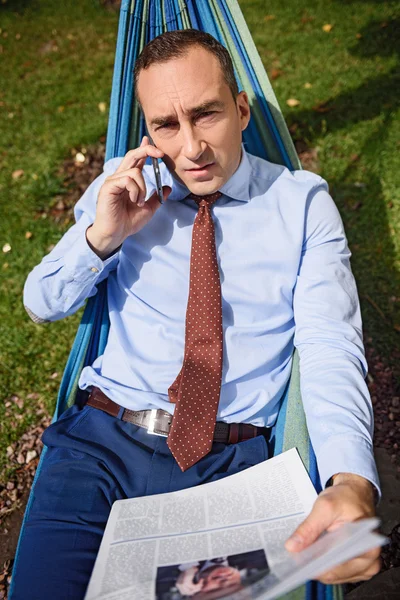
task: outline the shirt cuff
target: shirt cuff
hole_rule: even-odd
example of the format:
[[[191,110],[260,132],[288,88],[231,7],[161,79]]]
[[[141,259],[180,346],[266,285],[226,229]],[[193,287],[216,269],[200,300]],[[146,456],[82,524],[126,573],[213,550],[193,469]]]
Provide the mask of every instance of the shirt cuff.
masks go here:
[[[76,281],[96,280],[105,268],[112,266],[113,262],[117,263],[119,258],[119,248],[109,257],[103,260],[90,248],[86,238],[86,230],[81,233],[64,257],[64,266],[68,274]]]
[[[322,487],[325,488],[328,482],[332,476],[338,473],[350,473],[358,475],[370,481],[376,489],[378,501],[381,499],[381,492],[378,474],[374,458],[372,445],[367,442],[364,438],[358,436],[348,437],[333,437],[318,450],[317,463]]]

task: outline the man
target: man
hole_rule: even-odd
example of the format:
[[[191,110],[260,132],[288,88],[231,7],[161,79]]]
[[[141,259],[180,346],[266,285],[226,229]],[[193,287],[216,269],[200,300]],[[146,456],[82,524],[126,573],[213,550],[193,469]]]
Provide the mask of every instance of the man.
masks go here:
[[[264,550],[257,550],[236,555],[217,558],[172,566],[159,567],[157,572],[156,589],[157,600],[180,600],[181,598],[192,597],[203,600],[209,600],[240,590],[241,590],[269,574],[269,569]]]
[[[104,354],[82,372],[79,384],[89,398],[85,407],[74,406],[46,430],[42,439],[48,448],[22,544],[13,598],[83,598],[112,502],[121,498],[171,491],[218,479],[269,458],[268,440],[290,372],[293,344],[300,352],[303,400],[324,491],[317,498],[313,511],[288,542],[288,550],[302,550],[326,530],[374,514],[374,489],[380,489],[372,452],[372,408],[365,382],[366,365],[362,347],[359,305],[342,222],[323,179],[305,171],[291,171],[247,154],[240,141],[251,115],[246,93],[238,92],[229,55],[211,36],[191,30],[164,34],[149,44],[136,63],[136,90],[155,148],[146,136],[139,147],[105,164],[105,172],[91,185],[76,207],[76,223],[27,278],[24,302],[34,321],[53,321],[74,313],[107,277],[111,328]],[[378,549],[320,576],[328,583],[368,579],[379,570]],[[152,169],[144,165],[147,157],[163,158],[164,205],[158,202]]]

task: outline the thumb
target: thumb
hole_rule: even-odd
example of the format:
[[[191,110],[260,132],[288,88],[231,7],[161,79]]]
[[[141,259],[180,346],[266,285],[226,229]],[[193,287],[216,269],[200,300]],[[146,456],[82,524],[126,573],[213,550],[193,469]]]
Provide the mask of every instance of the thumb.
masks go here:
[[[167,200],[169,196],[172,191],[172,188],[169,186],[163,186],[163,198],[165,202]]]
[[[318,498],[316,501],[310,514],[300,525],[286,542],[285,547],[288,551],[297,552],[302,550],[313,543],[322,533],[328,529],[335,519],[335,515],[333,509],[332,504],[325,502],[322,498]]]

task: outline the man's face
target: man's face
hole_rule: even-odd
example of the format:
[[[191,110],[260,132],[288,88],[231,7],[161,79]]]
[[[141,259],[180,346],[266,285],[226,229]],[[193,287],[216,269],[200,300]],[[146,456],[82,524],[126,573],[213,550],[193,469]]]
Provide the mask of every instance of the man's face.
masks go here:
[[[228,85],[224,79],[219,61],[215,56],[200,46],[194,46],[182,57],[157,65],[153,65],[140,73],[138,81],[138,94],[146,120],[149,132],[156,146],[165,153],[164,162],[177,179],[184,183],[192,193],[200,195],[216,192],[233,174],[240,164],[242,132],[246,127],[250,118],[250,111],[246,92],[241,92],[235,101]]]
[[[210,591],[218,589],[224,589],[239,585],[241,580],[239,571],[233,567],[229,566],[220,566],[218,567],[214,567],[205,571],[203,577],[204,584],[203,582],[202,592]]]

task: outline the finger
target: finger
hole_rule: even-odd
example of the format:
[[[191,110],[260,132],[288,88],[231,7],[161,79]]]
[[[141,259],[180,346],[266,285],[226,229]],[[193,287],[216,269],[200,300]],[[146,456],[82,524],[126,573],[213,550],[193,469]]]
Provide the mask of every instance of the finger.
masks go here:
[[[290,551],[298,552],[311,544],[334,522],[338,515],[336,514],[335,503],[327,496],[319,496],[315,502],[312,510],[308,517],[302,522],[285,544],[285,548]]]
[[[127,192],[128,190],[130,200],[133,204],[138,203],[139,193],[140,195],[140,190],[136,182],[132,179],[128,178],[128,181],[126,187]]]
[[[127,181],[126,177],[127,178],[133,180],[137,185],[139,189],[139,195],[137,199],[139,204],[143,205],[146,194],[146,186],[144,178],[141,170],[137,167],[119,173],[116,173],[108,178],[108,182],[116,182]],[[123,184],[118,186],[118,190],[123,188]]]
[[[146,158],[138,159],[135,165],[134,166],[140,169],[142,169],[146,161],[147,156]],[[144,147],[148,145],[150,145],[150,141],[148,137],[149,136],[143,136],[140,146],[140,147]]]
[[[137,166],[140,161],[144,162],[148,156],[156,158],[160,158],[165,155],[161,150],[147,143],[146,145],[140,145],[139,147],[129,151],[125,156],[116,171],[116,172],[120,172],[131,168]]]
[[[378,573],[381,568],[381,561],[379,557],[372,560],[359,557],[323,573],[315,578],[323,583],[328,584],[336,584],[350,582],[363,581],[369,579]]]

